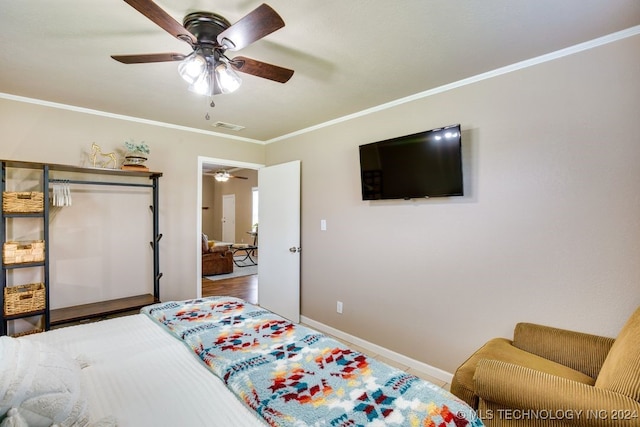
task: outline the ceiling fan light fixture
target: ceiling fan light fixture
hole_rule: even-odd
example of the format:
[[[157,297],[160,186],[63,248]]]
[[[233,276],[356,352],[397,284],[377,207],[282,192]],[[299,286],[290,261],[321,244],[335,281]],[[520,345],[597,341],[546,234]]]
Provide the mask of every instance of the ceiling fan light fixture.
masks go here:
[[[208,69],[205,69],[200,75],[189,87],[190,91],[200,95],[213,96],[213,86],[211,80],[212,75]]]
[[[219,85],[220,91],[225,94],[234,92],[240,87],[242,83],[242,79],[238,75],[231,67],[227,62],[223,61],[219,61],[216,65],[214,70],[216,79]]]
[[[180,75],[187,83],[192,84],[206,72],[207,68],[207,62],[206,58],[200,49],[195,49],[192,53],[179,63],[178,67],[178,71]]]
[[[216,172],[214,176],[214,179],[219,182],[225,182],[229,180],[230,176],[228,172],[226,171],[219,171],[221,172]]]

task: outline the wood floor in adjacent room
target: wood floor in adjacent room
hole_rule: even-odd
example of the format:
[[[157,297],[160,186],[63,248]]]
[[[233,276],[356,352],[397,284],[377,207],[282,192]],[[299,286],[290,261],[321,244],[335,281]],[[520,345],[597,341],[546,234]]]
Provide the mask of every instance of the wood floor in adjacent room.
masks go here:
[[[214,281],[202,278],[202,297],[215,296],[230,296],[240,298],[252,304],[257,304],[258,300],[258,274],[250,275]]]

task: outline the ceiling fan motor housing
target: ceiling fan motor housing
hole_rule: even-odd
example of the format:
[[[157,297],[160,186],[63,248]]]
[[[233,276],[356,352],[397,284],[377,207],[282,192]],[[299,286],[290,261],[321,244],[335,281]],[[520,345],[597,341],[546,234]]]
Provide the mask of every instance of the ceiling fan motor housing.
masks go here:
[[[214,13],[206,12],[193,12],[184,17],[183,23],[184,27],[195,36],[200,44],[209,45],[216,47],[220,47],[217,37],[220,33],[231,26],[230,22],[223,17]]]

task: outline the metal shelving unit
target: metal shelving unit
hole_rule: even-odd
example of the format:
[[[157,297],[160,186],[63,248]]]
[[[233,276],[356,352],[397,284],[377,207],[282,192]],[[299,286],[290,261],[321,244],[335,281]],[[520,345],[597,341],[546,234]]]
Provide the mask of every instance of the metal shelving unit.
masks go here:
[[[159,243],[162,237],[159,231],[158,203],[159,199],[159,179],[163,173],[142,171],[126,171],[114,169],[86,168],[64,165],[5,160],[0,160],[1,166],[0,200],[2,203],[2,192],[6,191],[7,169],[14,168],[42,170],[42,190],[45,196],[43,212],[21,214],[1,213],[0,243],[7,242],[6,235],[7,218],[43,218],[42,234],[45,245],[44,261],[32,263],[6,264],[2,260],[2,274],[0,274],[0,308],[0,335],[6,335],[9,321],[41,315],[44,319],[44,329],[48,330],[51,326],[96,317],[132,310],[159,301],[160,281],[162,274],[159,270]],[[153,254],[153,294],[135,296],[65,308],[50,310],[50,292],[51,286],[49,274],[49,204],[48,200],[49,184],[58,181],[55,177],[56,172],[67,172],[93,176],[98,174],[102,180],[72,179],[65,179],[64,182],[72,184],[136,187],[143,187],[152,189],[152,203],[149,207],[153,216],[152,240],[150,244]],[[45,287],[45,309],[39,311],[8,316],[4,315],[4,289],[7,285],[7,277],[10,271],[18,268],[43,268],[43,280]],[[133,177],[148,178],[152,183],[123,182],[120,177]]]

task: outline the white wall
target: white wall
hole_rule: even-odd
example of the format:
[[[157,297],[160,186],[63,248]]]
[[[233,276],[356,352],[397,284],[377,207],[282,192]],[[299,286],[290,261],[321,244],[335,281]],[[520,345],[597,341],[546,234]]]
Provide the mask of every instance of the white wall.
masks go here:
[[[0,159],[4,159],[86,166],[86,154],[94,141],[106,152],[118,150],[129,139],[147,142],[151,149],[148,164],[151,170],[164,173],[159,182],[159,210],[160,232],[164,235],[160,242],[161,300],[194,298],[201,279],[197,274],[197,267],[200,262],[200,237],[196,232],[199,225],[198,184],[198,156],[242,161],[260,164],[264,164],[264,146],[257,144],[130,121],[4,99],[0,99]],[[124,296],[134,288],[133,295],[138,293],[137,284],[124,282],[121,274],[129,268],[127,262],[149,264],[151,230],[141,244],[123,242],[122,235],[137,236],[141,221],[149,221],[126,213],[133,209],[137,215],[139,205],[145,211],[142,215],[149,215],[150,200],[132,201],[117,192],[99,200],[91,195],[83,208],[78,190],[74,190],[78,197],[76,206],[65,208],[63,212],[52,218],[51,240],[56,239],[56,244],[75,251],[57,249],[58,259],[52,259],[51,307],[63,306],[74,298],[81,298],[84,303],[89,298]],[[105,214],[120,227],[117,231],[98,221],[101,214]],[[96,282],[107,282],[116,289],[101,289]],[[92,253],[93,245],[104,246],[98,253]],[[90,261],[91,269],[81,262],[82,257]],[[89,230],[80,228],[80,223],[89,226]],[[154,288],[150,277],[149,292]],[[67,285],[56,287],[56,281]],[[60,236],[66,237],[63,243]]]
[[[511,337],[515,322],[528,321],[613,336],[640,302],[640,142],[637,123],[640,110],[640,36],[630,38],[339,123],[267,145],[267,165],[299,158],[302,162],[302,312],[303,316],[452,373],[483,342],[495,336]],[[360,193],[358,145],[455,123],[462,124],[465,186],[465,197],[419,201],[362,202]],[[344,302],[344,314],[336,314],[336,300]],[[320,231],[320,219],[327,219],[327,231]]]

